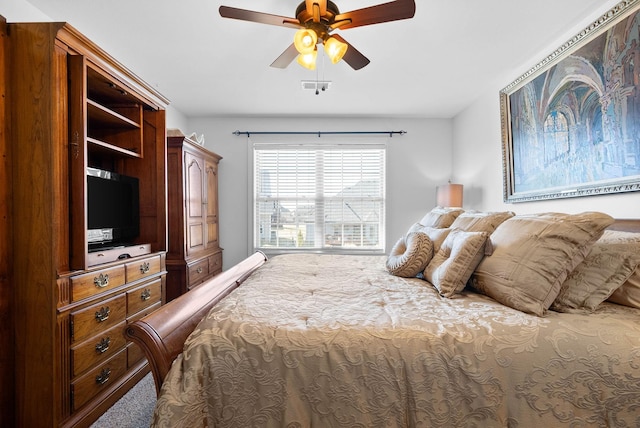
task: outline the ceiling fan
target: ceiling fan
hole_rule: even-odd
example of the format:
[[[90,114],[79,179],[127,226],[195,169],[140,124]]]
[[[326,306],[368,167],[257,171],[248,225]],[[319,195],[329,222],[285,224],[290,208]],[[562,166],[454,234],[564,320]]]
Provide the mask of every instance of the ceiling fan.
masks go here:
[[[298,29],[294,37],[294,41],[270,66],[278,68],[286,68],[296,57],[298,63],[306,68],[314,69],[317,53],[317,44],[323,44],[326,54],[334,64],[342,59],[355,70],[360,70],[371,61],[339,35],[330,33],[337,29],[344,30],[369,25],[412,18],[415,13],[415,0],[397,0],[344,13],[340,13],[336,4],[328,0],[305,0],[297,7],[294,18],[253,11],[226,6],[220,6],[219,12],[222,17]]]

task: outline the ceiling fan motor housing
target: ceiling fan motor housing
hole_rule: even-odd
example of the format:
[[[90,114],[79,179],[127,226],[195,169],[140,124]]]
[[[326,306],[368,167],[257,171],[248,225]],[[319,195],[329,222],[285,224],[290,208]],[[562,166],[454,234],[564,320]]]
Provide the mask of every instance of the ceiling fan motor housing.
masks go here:
[[[320,20],[330,24],[333,20],[340,12],[336,4],[327,0],[326,13],[320,17]],[[313,14],[308,13],[305,0],[297,8],[295,14],[297,18],[301,24],[307,23],[309,20],[313,21]]]

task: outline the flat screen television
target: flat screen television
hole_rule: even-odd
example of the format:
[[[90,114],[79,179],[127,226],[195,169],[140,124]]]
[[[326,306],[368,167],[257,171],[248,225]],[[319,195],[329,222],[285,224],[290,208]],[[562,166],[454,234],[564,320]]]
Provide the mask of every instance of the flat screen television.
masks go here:
[[[89,252],[130,245],[139,235],[139,182],[137,178],[95,168],[87,168],[87,187],[88,227],[87,236]]]

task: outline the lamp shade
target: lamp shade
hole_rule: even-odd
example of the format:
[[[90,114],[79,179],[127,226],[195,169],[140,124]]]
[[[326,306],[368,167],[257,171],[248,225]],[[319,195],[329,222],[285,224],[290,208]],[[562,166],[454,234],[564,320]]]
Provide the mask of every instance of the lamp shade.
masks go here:
[[[340,41],[334,37],[329,37],[324,43],[324,48],[327,55],[333,64],[335,64],[341,60],[347,51],[348,45]]]
[[[318,39],[316,32],[311,29],[304,28],[297,31],[294,36],[294,44],[297,50],[301,54],[307,54],[313,52],[316,48],[316,46]]]
[[[299,54],[297,58],[297,62],[302,66],[308,69],[313,70],[314,70],[316,66],[317,50],[314,50],[309,53],[301,54]]]
[[[437,186],[436,193],[437,205],[443,207],[456,207],[454,208],[462,207],[463,199],[463,185],[449,183],[445,185]]]

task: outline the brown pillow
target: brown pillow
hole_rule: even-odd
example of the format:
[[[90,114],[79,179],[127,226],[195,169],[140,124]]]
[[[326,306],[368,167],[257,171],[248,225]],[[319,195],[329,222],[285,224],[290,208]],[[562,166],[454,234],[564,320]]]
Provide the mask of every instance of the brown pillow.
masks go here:
[[[466,211],[458,216],[451,225],[450,227],[472,232],[486,232],[490,234],[502,223],[506,220],[514,216],[516,214],[510,211],[498,212]]]
[[[540,316],[544,315],[559,293],[561,285],[578,264],[582,262],[590,250],[594,242],[599,239],[606,227],[613,223],[613,218],[603,213],[588,212],[574,215],[558,213],[549,213],[514,216],[500,224],[490,237],[493,248],[493,254],[483,258],[470,279],[471,285],[479,291],[512,308]]]
[[[428,226],[438,228],[446,228],[450,226],[453,222],[464,210],[457,208],[453,208],[435,207],[421,219],[419,223],[424,226]]]
[[[451,297],[463,290],[474,270],[483,257],[485,252],[484,247],[490,234],[483,232],[468,232],[457,229],[453,229],[447,236],[439,250],[429,263],[423,273],[424,277],[436,287],[442,296]]]
[[[416,277],[418,273],[422,272],[433,256],[433,244],[427,235],[417,232],[405,235],[399,239],[392,249],[386,261],[386,268],[392,275],[403,277]]]
[[[625,235],[625,232],[609,231],[604,231],[603,236],[594,244],[586,258],[570,273],[567,279],[562,285],[559,293],[551,307],[553,309],[560,312],[592,312],[629,278],[640,262],[640,234],[631,234]]]

